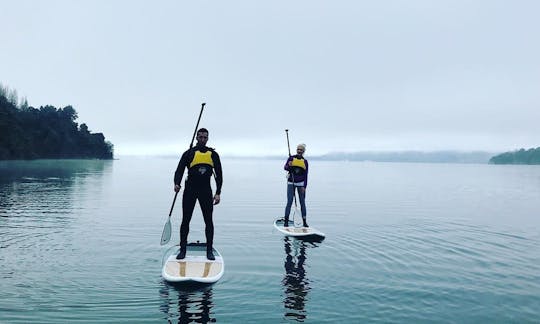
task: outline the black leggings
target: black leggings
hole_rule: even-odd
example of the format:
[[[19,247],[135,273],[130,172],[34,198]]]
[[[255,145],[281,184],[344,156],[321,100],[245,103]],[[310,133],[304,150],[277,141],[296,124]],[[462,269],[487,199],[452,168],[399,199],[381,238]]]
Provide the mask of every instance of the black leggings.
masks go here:
[[[184,248],[187,244],[187,239],[189,231],[189,226],[197,199],[201,208],[205,225],[205,230],[207,246],[211,250],[213,243],[214,229],[212,217],[213,209],[213,195],[210,185],[204,186],[196,186],[187,184],[184,191],[182,205],[183,215],[180,230],[180,246]]]

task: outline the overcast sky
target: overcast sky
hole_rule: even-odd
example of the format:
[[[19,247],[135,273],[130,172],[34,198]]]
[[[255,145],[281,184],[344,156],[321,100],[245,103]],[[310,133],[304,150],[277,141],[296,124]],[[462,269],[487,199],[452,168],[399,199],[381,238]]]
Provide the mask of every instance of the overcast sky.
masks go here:
[[[52,1],[0,0],[0,83],[14,89],[34,107],[50,104],[59,108],[71,104],[79,114],[78,123],[86,123],[92,132],[102,132],[115,146],[115,154],[179,154],[188,147],[202,101],[207,103],[200,126],[210,129],[209,145],[216,147],[221,154],[287,154],[287,145],[284,128],[290,129],[291,145],[301,142],[307,143],[307,155],[339,151],[437,150],[447,149],[501,151],[540,146],[540,1],[455,0],[345,1],[252,1]]]

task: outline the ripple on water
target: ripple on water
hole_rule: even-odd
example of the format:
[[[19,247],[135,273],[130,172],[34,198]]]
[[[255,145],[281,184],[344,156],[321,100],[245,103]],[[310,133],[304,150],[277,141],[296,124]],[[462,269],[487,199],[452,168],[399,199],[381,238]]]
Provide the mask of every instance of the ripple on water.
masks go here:
[[[465,305],[479,316],[486,309],[477,306],[479,300],[499,297],[528,300],[527,304],[513,305],[533,315],[531,294],[540,291],[540,262],[531,263],[531,258],[539,261],[538,246],[539,242],[524,236],[499,232],[462,223],[452,223],[420,220],[401,224],[370,226],[364,226],[335,240],[325,240],[326,248],[332,251],[327,255],[331,264],[341,264],[334,272],[335,276],[328,278],[325,290],[331,296],[339,297],[335,291],[356,296],[367,304],[377,303],[381,309],[386,311],[392,305],[392,311],[406,311],[408,315],[417,307],[434,315],[441,310],[439,305],[443,304],[457,313]],[[345,286],[339,278],[345,277],[355,278],[353,283]],[[398,310],[395,305],[400,305]]]

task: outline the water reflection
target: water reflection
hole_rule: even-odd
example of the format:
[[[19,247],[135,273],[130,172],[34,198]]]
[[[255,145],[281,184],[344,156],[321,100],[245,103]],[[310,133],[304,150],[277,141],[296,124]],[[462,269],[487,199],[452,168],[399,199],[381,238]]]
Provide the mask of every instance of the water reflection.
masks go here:
[[[162,303],[159,309],[163,312],[168,323],[211,323],[216,322],[216,319],[211,317],[211,310],[214,305],[212,300],[213,292],[211,285],[180,286],[172,285],[164,282],[160,291],[160,295],[162,299]]]
[[[97,197],[102,189],[103,175],[111,172],[113,161],[91,160],[34,160],[32,161],[0,161],[0,224],[2,229],[0,239],[0,248],[6,248],[12,246],[23,248],[27,245],[36,244],[40,241],[40,237],[60,232],[68,226],[78,215],[75,210],[83,207],[85,197]]]
[[[285,274],[282,283],[284,287],[284,296],[285,318],[295,320],[299,322],[303,322],[307,316],[305,308],[308,299],[307,295],[311,288],[309,279],[306,275],[305,265],[307,257],[306,252],[307,248],[317,246],[317,242],[313,242],[284,237],[284,247],[286,255],[284,264]]]
[[[102,173],[107,168],[112,166],[113,160],[78,160],[34,160],[0,161],[0,183],[15,182],[22,179],[39,179],[58,178],[65,179],[70,178],[76,175],[85,175],[97,173]]]
[[[64,209],[65,205],[56,205],[56,199],[60,199],[64,204],[66,195],[82,188],[86,182],[99,178],[112,167],[112,161],[96,160],[34,160],[30,161],[0,161],[0,206],[3,211],[0,216],[6,217],[18,215],[30,205],[38,210],[51,209],[50,204]]]

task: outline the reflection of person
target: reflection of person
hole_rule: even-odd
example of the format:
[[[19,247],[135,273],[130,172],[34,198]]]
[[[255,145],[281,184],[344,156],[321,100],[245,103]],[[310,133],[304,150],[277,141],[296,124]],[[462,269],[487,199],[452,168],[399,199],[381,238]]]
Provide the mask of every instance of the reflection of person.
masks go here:
[[[189,230],[189,225],[197,199],[199,201],[205,224],[205,233],[207,242],[207,258],[210,260],[215,260],[212,250],[213,244],[214,229],[212,217],[213,209],[213,204],[218,204],[220,201],[220,196],[223,180],[221,163],[218,153],[213,149],[206,146],[208,139],[208,129],[202,128],[197,131],[197,145],[183,153],[174,176],[175,192],[180,190],[184,169],[188,167],[188,174],[184,191],[182,205],[183,214],[180,232],[180,251],[176,259],[181,259],[185,258],[187,245],[187,241]],[[212,189],[210,183],[210,178],[215,171],[216,193],[212,198]]]
[[[212,306],[211,295],[212,297],[212,289],[207,289],[202,292],[202,300],[198,293],[180,293],[178,305],[179,307],[179,314],[178,323],[190,323],[194,322],[199,323],[208,323],[216,320],[210,319],[210,309]],[[190,311],[194,309],[200,311],[198,312]],[[199,307],[192,307],[197,306]]]
[[[212,298],[213,293],[211,287],[206,287],[202,289],[183,291],[181,291],[166,284],[165,286],[161,291],[161,295],[164,299],[163,303],[160,307],[161,311],[165,313],[167,322],[188,323],[205,323],[216,322],[216,319],[210,317],[213,305]],[[178,293],[177,300],[176,298],[174,292]]]
[[[303,222],[303,227],[308,227],[306,220],[307,211],[306,210],[305,199],[308,176],[308,161],[303,156],[306,146],[305,144],[298,144],[297,149],[297,154],[289,157],[285,164],[284,169],[289,172],[287,188],[287,204],[285,209],[284,226],[288,228],[289,216],[290,212],[294,195],[297,189],[300,202]]]
[[[286,256],[284,266],[286,272],[282,282],[285,289],[284,305],[287,310],[284,317],[293,317],[298,321],[302,321],[306,318],[305,305],[307,294],[310,289],[304,266],[306,259],[306,247],[305,242],[297,240],[291,242],[291,238],[285,237],[284,241]],[[293,243],[299,243],[299,253],[293,253]]]

